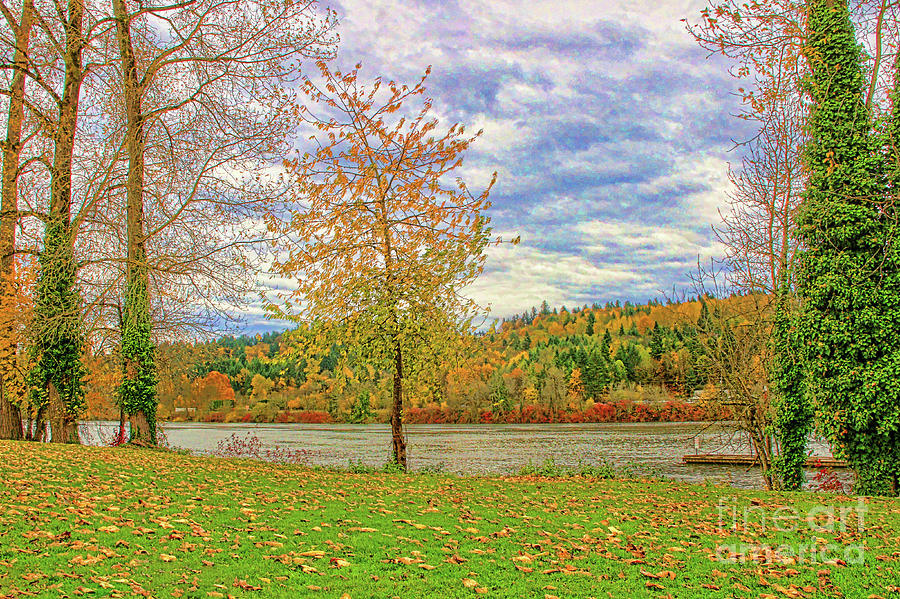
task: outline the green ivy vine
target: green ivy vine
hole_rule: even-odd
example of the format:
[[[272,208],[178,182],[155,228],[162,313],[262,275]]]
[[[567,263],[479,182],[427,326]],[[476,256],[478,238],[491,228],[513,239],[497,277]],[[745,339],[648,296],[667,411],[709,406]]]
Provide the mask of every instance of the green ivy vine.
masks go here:
[[[775,415],[774,428],[780,451],[774,462],[774,471],[776,479],[783,490],[801,490],[804,480],[804,468],[806,460],[807,439],[813,427],[813,412],[803,388],[802,366],[797,359],[798,351],[797,331],[795,325],[795,307],[790,305],[791,297],[787,284],[783,284],[776,303],[773,325],[773,358],[770,375],[773,384]]]
[[[119,389],[119,400],[126,414],[133,415],[140,414],[146,418],[148,427],[148,438],[142,438],[143,431],[136,427],[132,427],[131,440],[156,445],[156,416],[158,404],[157,387],[158,380],[155,362],[155,348],[152,342],[147,279],[144,272],[140,272],[135,276],[131,276],[127,289],[123,314],[121,351],[123,364],[123,379]]]
[[[860,53],[846,2],[815,0],[809,6],[807,46],[805,52],[812,70],[806,85],[811,104],[804,160],[810,178],[798,213],[799,237],[803,245],[797,275],[800,309],[797,321],[797,339],[804,368],[804,381],[819,429],[830,442],[836,455],[849,461],[857,475],[856,491],[862,494],[895,494],[900,455],[897,432],[900,421],[900,278],[891,230],[883,208],[886,162],[880,137],[876,136],[864,99],[865,79],[860,66]]]
[[[48,405],[50,384],[59,392],[63,408],[72,419],[77,418],[85,408],[83,378],[86,373],[82,360],[84,345],[83,328],[81,312],[82,299],[76,284],[76,267],[69,223],[58,220],[49,224],[45,237],[45,246],[39,258],[40,272],[35,292],[32,337],[30,350],[32,367],[27,376],[30,400],[34,409],[43,411]]]

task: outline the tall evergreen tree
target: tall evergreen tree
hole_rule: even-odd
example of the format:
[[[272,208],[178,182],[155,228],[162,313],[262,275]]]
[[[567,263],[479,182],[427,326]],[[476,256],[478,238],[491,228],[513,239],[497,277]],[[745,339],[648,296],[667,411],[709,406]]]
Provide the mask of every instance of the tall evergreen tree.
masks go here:
[[[701,330],[706,330],[710,325],[710,319],[709,310],[706,302],[701,298],[700,302],[701,304],[700,314],[697,321],[697,327]]]
[[[900,302],[893,281],[890,234],[878,204],[883,188],[879,173],[883,168],[863,95],[865,83],[846,0],[813,0],[809,3],[807,44],[804,50],[811,72],[807,88],[811,103],[804,159],[809,176],[798,216],[799,236],[804,248],[800,256],[797,280],[801,309],[798,325],[798,345],[803,351],[805,385],[821,427],[837,456],[847,459],[857,474],[857,492],[864,494],[897,494],[897,473],[900,468],[900,446],[897,442],[900,408],[896,381],[900,372],[899,332]]]
[[[609,366],[607,361],[602,355],[592,351],[585,359],[583,366],[581,366],[585,396],[589,398],[596,399],[600,398],[609,383]]]
[[[601,342],[601,353],[605,360],[609,361],[611,356],[611,351],[612,337],[608,329],[605,330],[603,338]]]
[[[666,350],[665,345],[665,330],[656,322],[651,332],[649,348],[650,353],[653,358],[658,360]]]

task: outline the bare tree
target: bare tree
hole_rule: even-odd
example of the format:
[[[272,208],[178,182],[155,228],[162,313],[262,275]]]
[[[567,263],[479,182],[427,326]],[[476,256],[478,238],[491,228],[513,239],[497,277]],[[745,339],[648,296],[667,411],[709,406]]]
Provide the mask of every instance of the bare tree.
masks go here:
[[[29,414],[41,421],[50,413],[55,440],[74,440],[81,376],[77,368],[84,340],[94,348],[119,345],[120,322],[133,322],[127,315],[143,313],[156,339],[172,338],[186,331],[209,331],[242,302],[254,283],[255,242],[266,234],[260,218],[287,189],[287,183],[265,175],[288,154],[290,135],[297,120],[293,96],[286,90],[298,76],[301,58],[332,56],[336,42],[334,15],[310,1],[281,3],[264,0],[197,0],[149,5],[116,0],[109,5],[70,0],[68,5],[34,0],[31,47],[17,54],[18,19],[3,5],[9,35],[0,39],[11,58],[0,66],[21,79],[24,121],[35,128],[32,155],[26,162],[28,183],[11,194],[4,169],[3,240],[14,252],[33,251],[42,257],[35,305],[39,315],[30,339],[35,362],[30,381],[34,390]],[[45,357],[65,346],[71,367],[66,372],[48,367]],[[146,302],[127,301],[136,286],[145,290]],[[15,238],[16,225],[25,233],[25,242]]]
[[[132,420],[132,438],[155,443],[156,377],[151,337],[151,272],[159,282],[187,282],[193,297],[213,303],[248,279],[234,271],[244,265],[242,248],[253,239],[241,226],[243,220],[258,217],[272,191],[253,177],[271,153],[282,149],[294,121],[293,107],[282,87],[299,75],[299,61],[309,56],[327,57],[333,43],[331,18],[314,15],[315,2],[288,3],[248,0],[199,0],[148,6],[141,2],[128,7],[126,0],[112,0],[121,75],[121,95],[124,117],[124,148],[128,166],[124,185],[126,254],[122,341],[124,376],[120,396]],[[188,251],[183,256],[171,250],[179,247]],[[148,185],[148,174],[160,183]],[[145,221],[145,209],[150,209],[149,222]],[[165,35],[157,33],[162,22]],[[154,263],[148,258],[155,249]]]
[[[733,292],[740,288],[729,282],[729,274],[723,271],[702,273],[698,280],[703,282],[697,287],[705,296],[705,309],[697,323],[702,365],[713,388],[704,393],[703,399],[718,411],[724,410],[739,432],[747,435],[767,489],[779,488],[780,482],[775,466],[780,447],[772,434],[776,423],[776,416],[770,378],[773,347],[771,342],[773,315],[776,306],[771,295],[760,293],[737,295]]]

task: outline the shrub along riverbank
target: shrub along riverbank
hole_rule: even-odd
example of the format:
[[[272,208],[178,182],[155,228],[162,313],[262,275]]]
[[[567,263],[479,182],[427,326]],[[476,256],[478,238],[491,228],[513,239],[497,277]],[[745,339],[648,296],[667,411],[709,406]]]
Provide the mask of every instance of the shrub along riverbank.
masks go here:
[[[558,597],[621,596],[734,597],[892,596],[900,586],[900,503],[889,499],[864,500],[830,495],[764,493],[657,481],[527,477],[485,478],[328,471],[239,460],[205,458],[128,447],[104,448],[0,442],[0,596],[221,597],[419,597],[431,594],[443,597]]]
[[[622,400],[614,402],[597,402],[582,410],[569,408],[555,409],[536,404],[513,408],[504,412],[486,410],[475,412],[431,405],[427,407],[411,407],[404,410],[404,422],[408,424],[492,424],[603,423],[676,422],[716,421],[729,419],[727,413],[708,404],[673,400],[657,402],[641,402]],[[334,417],[328,411],[283,410],[267,414],[233,410],[208,412],[196,416],[198,420],[206,422],[267,422],[290,423],[318,423],[347,422],[347,418]],[[355,423],[389,422],[389,413],[384,410],[375,412],[370,416]],[[176,417],[175,420],[186,420],[186,417]]]

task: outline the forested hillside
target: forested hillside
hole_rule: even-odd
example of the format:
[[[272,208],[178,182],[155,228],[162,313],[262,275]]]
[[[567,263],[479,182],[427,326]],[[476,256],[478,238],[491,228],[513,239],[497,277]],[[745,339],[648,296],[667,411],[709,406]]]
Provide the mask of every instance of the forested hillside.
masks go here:
[[[409,422],[499,422],[677,420],[710,418],[707,408],[687,400],[707,384],[697,325],[707,311],[707,303],[700,298],[678,303],[616,304],[550,308],[547,303],[499,323],[470,338],[462,339],[452,361],[409,380],[406,416]],[[359,422],[386,420],[390,398],[390,375],[356,359],[351,348],[333,347],[328,355],[304,355],[300,349],[301,330],[254,336],[224,337],[212,343],[173,344],[160,347],[160,407],[162,417],[234,421],[336,421]],[[114,391],[119,371],[114,354],[91,357],[88,399],[90,417],[117,418]]]

